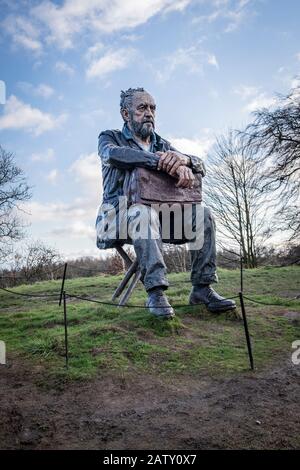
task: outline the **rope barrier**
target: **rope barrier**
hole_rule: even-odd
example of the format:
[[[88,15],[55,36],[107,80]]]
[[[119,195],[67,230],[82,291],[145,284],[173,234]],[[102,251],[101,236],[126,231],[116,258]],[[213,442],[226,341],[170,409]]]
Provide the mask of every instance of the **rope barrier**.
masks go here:
[[[85,298],[80,296],[73,295],[66,292],[66,297],[75,298],[82,300],[96,303],[104,305],[109,305],[118,307],[137,308],[144,308],[148,309],[149,308],[144,305],[119,305],[114,303],[101,301],[92,299]],[[171,305],[175,308],[188,307],[193,307],[196,305],[184,304],[179,304],[177,305]],[[220,301],[227,300],[231,300],[240,296],[238,295],[228,298],[220,300]]]
[[[278,304],[268,303],[264,302],[249,298],[249,297],[244,295],[244,298],[254,303],[260,304],[268,306],[280,306],[280,304]],[[283,300],[294,301],[299,300],[294,298],[292,299],[288,299],[280,298]]]
[[[23,275],[24,276],[14,275],[13,274],[9,276],[0,276],[0,280],[3,279],[15,280],[16,279],[23,279],[29,281],[31,280],[27,278],[27,277]],[[60,270],[64,266],[60,266],[54,269],[52,269],[46,274],[52,274]]]
[[[54,297],[59,297],[59,294],[29,294],[17,292],[12,291],[8,289],[1,287],[0,288],[0,289],[7,292],[15,295],[19,295],[27,297],[41,298]]]
[[[74,294],[68,294],[66,291],[66,297],[68,297],[76,299],[83,300],[87,302],[91,302],[103,305],[109,305],[115,307],[140,308],[150,308],[143,305],[119,305],[112,302],[105,302],[101,300],[90,299]],[[52,297],[59,297],[59,293],[55,294],[25,294],[21,292],[15,292],[0,286],[0,289],[11,294],[17,295],[21,295],[25,297],[43,298]],[[173,305],[174,308],[189,307],[193,307],[196,305],[184,304],[179,304],[177,305]],[[223,300],[229,300],[236,299],[240,296],[236,295],[235,296],[217,301],[215,302],[220,302]]]
[[[85,301],[106,305],[118,307],[137,308],[149,308],[144,305],[119,305],[115,303],[109,302],[101,301],[80,296],[74,294],[70,294],[66,292],[66,297],[75,298]],[[1,287],[0,286],[0,290],[16,295],[25,296],[25,297],[42,298],[55,297],[59,298],[59,293],[51,294],[32,294],[34,293],[29,294],[11,291],[11,290]],[[280,304],[269,303],[260,301],[249,297],[244,295],[243,298],[254,303],[261,304],[267,306],[280,306]],[[175,308],[188,307],[193,307],[196,305],[184,304],[178,304],[176,305],[171,305]],[[239,298],[239,294],[234,296],[222,299],[223,300],[230,300],[234,299]],[[299,300],[294,298],[292,299],[280,298],[280,300],[296,301]]]

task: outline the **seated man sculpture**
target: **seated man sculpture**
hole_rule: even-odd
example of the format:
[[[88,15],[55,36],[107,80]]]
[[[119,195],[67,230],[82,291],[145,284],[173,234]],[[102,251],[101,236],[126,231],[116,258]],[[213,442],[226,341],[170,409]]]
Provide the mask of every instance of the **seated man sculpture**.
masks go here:
[[[107,130],[100,133],[98,144],[98,153],[102,161],[103,201],[99,208],[96,223],[98,249],[114,248],[119,243],[131,243],[135,251],[141,272],[141,278],[148,295],[146,305],[152,314],[158,317],[169,318],[176,315],[165,293],[169,285],[166,275],[167,271],[162,249],[164,240],[162,233],[161,221],[157,212],[152,207],[142,204],[127,204],[125,195],[133,170],[139,167],[161,172],[174,178],[174,184],[180,188],[192,188],[198,173],[205,176],[205,168],[202,160],[198,157],[181,153],[155,132],[155,122],[156,106],[153,97],[142,88],[129,89],[121,92],[120,110],[124,123],[123,130]],[[216,313],[234,309],[235,301],[220,296],[212,289],[211,284],[217,282],[216,261],[215,221],[209,208],[201,205],[203,215],[200,226],[195,223],[195,212],[189,219],[184,221],[184,225],[190,224],[203,234],[201,246],[197,246],[190,250],[191,258],[191,278],[192,288],[189,298],[189,304],[204,304],[210,312]],[[171,237],[166,241],[177,244],[181,240],[174,240],[174,228]],[[142,228],[147,232],[146,236],[136,235]]]

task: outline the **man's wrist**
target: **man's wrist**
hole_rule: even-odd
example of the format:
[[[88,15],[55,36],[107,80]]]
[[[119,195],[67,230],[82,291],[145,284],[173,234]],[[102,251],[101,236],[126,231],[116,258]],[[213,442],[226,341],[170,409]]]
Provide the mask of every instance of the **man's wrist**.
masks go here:
[[[191,167],[192,166],[192,162],[190,157],[188,156],[186,156],[186,160],[187,158],[186,162],[186,166]]]
[[[183,160],[182,165],[190,167],[192,166],[192,160],[190,156],[182,153],[180,152],[178,152],[179,155],[184,158],[184,162]]]

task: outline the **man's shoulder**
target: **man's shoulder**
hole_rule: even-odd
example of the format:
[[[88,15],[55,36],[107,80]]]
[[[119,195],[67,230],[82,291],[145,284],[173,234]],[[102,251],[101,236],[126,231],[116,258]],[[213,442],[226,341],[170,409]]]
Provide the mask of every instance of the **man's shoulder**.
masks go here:
[[[100,136],[104,135],[108,135],[112,137],[120,136],[122,133],[122,131],[118,129],[106,129],[108,130],[104,130],[100,132],[98,137],[100,138]]]

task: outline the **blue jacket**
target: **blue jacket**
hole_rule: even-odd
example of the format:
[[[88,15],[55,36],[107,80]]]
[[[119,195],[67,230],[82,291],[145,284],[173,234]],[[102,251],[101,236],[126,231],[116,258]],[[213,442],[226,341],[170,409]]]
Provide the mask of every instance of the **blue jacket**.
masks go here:
[[[96,221],[97,239],[97,245],[99,249],[105,249],[115,247],[115,240],[109,240],[99,227],[103,227],[106,214],[102,208],[103,204],[110,204],[116,208],[116,213],[118,213],[118,205],[119,197],[124,195],[123,187],[128,182],[132,170],[136,167],[142,167],[155,170],[159,159],[155,152],[159,151],[163,152],[169,150],[177,151],[169,142],[154,132],[151,141],[150,151],[145,151],[139,143],[134,138],[129,128],[124,124],[122,131],[118,130],[107,130],[100,132],[98,140],[98,154],[101,159],[102,165],[103,195],[102,203],[99,208]],[[203,162],[199,157],[186,154],[191,158],[191,168],[194,173],[201,173],[203,177],[205,174],[205,167]],[[100,220],[103,223],[99,224]]]

